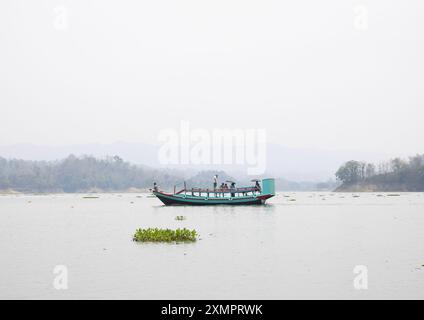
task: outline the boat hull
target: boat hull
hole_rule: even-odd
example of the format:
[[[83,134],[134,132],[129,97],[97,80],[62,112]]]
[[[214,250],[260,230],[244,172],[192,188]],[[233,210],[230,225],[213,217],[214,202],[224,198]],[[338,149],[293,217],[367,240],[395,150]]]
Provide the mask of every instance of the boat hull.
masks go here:
[[[273,196],[274,195],[260,195],[256,196],[236,197],[207,197],[183,195],[177,195],[167,194],[160,192],[152,192],[157,197],[166,205],[194,205],[198,206],[205,205],[260,205],[265,203],[265,200]]]

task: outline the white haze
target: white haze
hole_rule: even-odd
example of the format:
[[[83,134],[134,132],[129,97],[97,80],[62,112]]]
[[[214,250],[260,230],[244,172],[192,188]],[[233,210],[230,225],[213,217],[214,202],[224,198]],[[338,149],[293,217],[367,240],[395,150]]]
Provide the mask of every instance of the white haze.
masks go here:
[[[419,0],[401,1],[388,0],[352,1],[325,0],[321,1],[197,1],[193,0],[123,1],[98,0],[94,1],[35,1],[1,0],[0,5],[0,144],[2,151],[21,143],[65,149],[75,145],[105,144],[112,145],[118,141],[140,144],[155,143],[161,129],[178,128],[180,120],[188,120],[197,128],[266,128],[269,143],[293,150],[305,150],[308,157],[313,160],[315,149],[329,161],[303,169],[313,177],[328,175],[336,163],[354,157],[366,160],[380,159],[383,155],[405,156],[423,152],[424,84],[424,24],[422,17],[424,2]],[[355,28],[359,12],[365,8],[368,15],[367,28]],[[282,153],[281,157],[289,156],[294,165],[305,153]],[[65,23],[58,21],[59,14],[65,14]],[[38,158],[35,151],[29,158]],[[293,172],[286,168],[282,172]]]

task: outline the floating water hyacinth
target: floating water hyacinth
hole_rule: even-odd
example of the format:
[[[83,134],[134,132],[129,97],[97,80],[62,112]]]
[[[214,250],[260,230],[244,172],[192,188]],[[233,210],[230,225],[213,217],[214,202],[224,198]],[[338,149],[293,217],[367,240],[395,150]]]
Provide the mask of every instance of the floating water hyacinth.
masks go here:
[[[137,229],[133,237],[133,241],[142,242],[195,242],[197,238],[198,234],[193,228],[193,230],[185,229],[187,228],[173,230],[169,229],[148,228],[146,229]]]

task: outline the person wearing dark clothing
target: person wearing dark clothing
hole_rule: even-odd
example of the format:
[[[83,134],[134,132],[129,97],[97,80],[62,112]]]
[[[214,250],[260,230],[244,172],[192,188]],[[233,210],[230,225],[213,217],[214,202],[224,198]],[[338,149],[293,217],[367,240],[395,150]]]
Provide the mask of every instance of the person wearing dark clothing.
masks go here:
[[[261,188],[259,182],[260,181],[256,181],[255,185],[255,189],[259,192],[261,192]]]
[[[235,182],[232,182],[230,187],[232,192],[231,193],[231,197],[235,197],[235,184],[236,186]]]

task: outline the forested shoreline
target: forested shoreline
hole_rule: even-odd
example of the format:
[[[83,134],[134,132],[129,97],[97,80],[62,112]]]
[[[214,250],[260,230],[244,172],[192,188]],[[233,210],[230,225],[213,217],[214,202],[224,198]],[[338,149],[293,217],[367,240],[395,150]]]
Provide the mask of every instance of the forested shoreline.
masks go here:
[[[125,161],[118,156],[111,156],[100,159],[92,156],[83,156],[79,157],[71,155],[62,160],[52,161],[36,161],[0,158],[0,191],[4,193],[10,192],[51,193],[138,191],[148,191],[156,181],[162,188],[170,190],[175,185],[181,189],[184,178],[176,172],[135,165]],[[413,192],[424,191],[424,154],[411,157],[407,160],[396,158],[389,161],[376,164],[352,160],[345,163],[337,171],[335,175],[340,184],[335,191],[409,191]],[[222,171],[202,171],[187,180],[187,187],[208,187],[214,174],[218,174],[222,180],[233,180],[233,178]],[[323,183],[310,184],[302,183],[297,184],[277,177],[277,190],[287,191],[295,189],[301,191],[324,190],[332,185]],[[245,184],[250,183],[248,178],[238,183]]]
[[[407,160],[399,158],[395,158],[389,161],[376,164],[352,160],[347,162],[340,167],[336,173],[336,178],[343,183],[335,191],[384,191],[415,192],[424,191],[424,154],[417,154],[416,156],[410,157]]]
[[[103,158],[98,158],[91,156],[80,156],[70,155],[64,159],[53,161],[38,161],[0,158],[0,193],[6,194],[11,193],[67,193],[90,192],[146,192],[153,186],[153,182],[157,183],[162,190],[172,191],[174,187],[181,189],[186,181],[187,188],[196,187],[213,187],[213,176],[218,174],[220,183],[228,180],[236,181],[238,186],[246,186],[251,184],[252,177],[246,175],[235,178],[223,171],[210,170],[194,171],[190,174],[172,169],[160,169],[137,165],[127,162],[118,156],[111,156]],[[335,189],[335,181],[313,182],[302,181],[296,182],[276,177],[276,189],[280,191],[327,191]]]
[[[179,178],[157,170],[134,165],[124,161],[119,156],[107,157],[101,160],[91,156],[78,157],[71,155],[64,159],[56,161],[35,161],[0,158],[0,190],[11,190],[19,192],[60,192],[115,191],[124,191],[131,188],[142,189],[146,189],[152,187],[154,180],[161,185],[172,185],[176,183]]]

